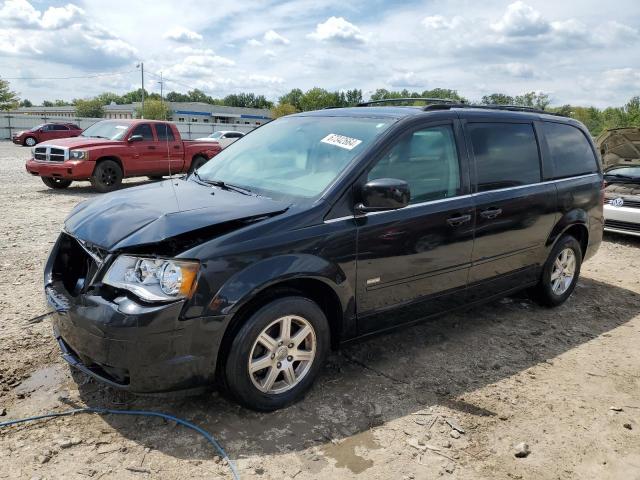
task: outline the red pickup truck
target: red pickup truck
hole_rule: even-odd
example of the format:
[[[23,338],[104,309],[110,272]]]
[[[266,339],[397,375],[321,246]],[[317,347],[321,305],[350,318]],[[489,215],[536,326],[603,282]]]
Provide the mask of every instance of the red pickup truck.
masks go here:
[[[124,177],[145,176],[156,178],[175,173],[192,172],[222,150],[217,142],[183,141],[175,125],[167,122],[135,119],[137,120],[107,120],[98,122],[87,129],[78,137],[48,141],[32,148],[33,157],[26,162],[26,169],[31,175],[40,176],[47,187],[58,189],[66,188],[75,180],[89,180],[98,192],[107,192],[117,189]]]

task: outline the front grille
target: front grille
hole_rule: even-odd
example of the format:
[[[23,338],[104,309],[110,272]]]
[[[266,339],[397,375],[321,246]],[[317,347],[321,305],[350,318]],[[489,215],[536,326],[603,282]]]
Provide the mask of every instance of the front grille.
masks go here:
[[[614,220],[605,220],[605,225],[604,223],[605,228],[610,228],[635,232],[640,232],[640,224],[636,223]]]
[[[38,147],[35,147],[34,154],[34,158],[39,161],[44,161],[63,162],[65,159],[65,150],[61,148],[52,147],[46,146],[42,146]]]
[[[89,254],[77,240],[66,233],[62,233],[57,253],[54,262],[52,274],[55,281],[61,281],[68,293],[72,296],[77,296],[84,292],[97,271],[99,266],[93,256]]]
[[[618,198],[622,198],[623,202],[623,207],[636,208],[640,208],[640,200],[638,199],[633,199],[622,197],[606,197],[605,200],[607,203],[611,204],[614,200]]]

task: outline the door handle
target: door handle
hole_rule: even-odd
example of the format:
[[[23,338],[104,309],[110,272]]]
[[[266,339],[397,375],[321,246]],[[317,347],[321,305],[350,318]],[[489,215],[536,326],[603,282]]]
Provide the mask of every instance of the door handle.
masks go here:
[[[147,148],[150,150],[154,150],[157,148],[154,146],[148,146]]]
[[[489,208],[491,209],[487,209],[480,212],[480,216],[483,218],[488,219],[493,219],[497,217],[502,214],[502,209],[498,208]]]
[[[467,214],[459,216],[447,218],[447,222],[450,226],[455,227],[459,226],[470,221],[472,217],[468,214]]]
[[[173,148],[177,150],[181,149],[180,148],[180,146],[178,145],[174,145]]]

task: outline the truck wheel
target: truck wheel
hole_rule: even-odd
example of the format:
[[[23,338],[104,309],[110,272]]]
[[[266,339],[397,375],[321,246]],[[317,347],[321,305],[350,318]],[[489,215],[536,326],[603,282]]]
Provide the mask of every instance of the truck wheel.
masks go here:
[[[103,193],[109,192],[117,189],[122,182],[123,174],[122,170],[119,164],[111,160],[102,160],[95,168],[92,176],[90,180],[92,185],[98,192]]]
[[[582,251],[579,243],[572,235],[563,235],[558,241],[552,250],[543,268],[542,275],[538,284],[534,289],[532,293],[535,300],[544,306],[553,307],[557,306],[565,302],[572,293],[578,280],[579,276],[582,259]]]
[[[262,411],[273,411],[299,400],[310,387],[318,374],[330,346],[330,333],[326,317],[317,304],[308,298],[297,296],[289,296],[272,301],[255,312],[240,329],[233,340],[222,371],[225,388],[238,402],[251,409]]]
[[[37,144],[37,140],[33,137],[29,136],[30,137],[26,137],[23,143],[24,146],[28,146],[31,147]]]
[[[208,161],[205,157],[200,156],[196,156],[192,161],[191,165],[189,169],[189,173],[194,173],[192,172],[198,169],[202,166]]]
[[[71,185],[72,181],[67,179],[52,177],[41,177],[44,184],[48,187],[54,189],[65,189]]]

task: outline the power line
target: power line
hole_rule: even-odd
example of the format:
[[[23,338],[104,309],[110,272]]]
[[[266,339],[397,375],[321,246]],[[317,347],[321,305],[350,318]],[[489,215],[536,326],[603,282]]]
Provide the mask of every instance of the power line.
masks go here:
[[[91,75],[77,76],[55,77],[1,77],[2,79],[7,80],[56,80],[79,79],[94,78],[121,75],[134,72],[137,70],[129,70],[127,71],[117,72],[97,74]]]

